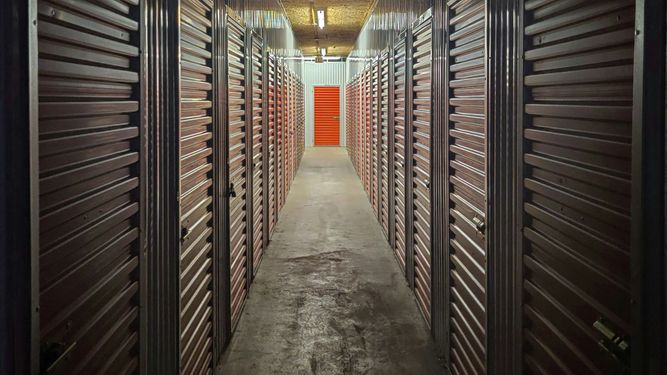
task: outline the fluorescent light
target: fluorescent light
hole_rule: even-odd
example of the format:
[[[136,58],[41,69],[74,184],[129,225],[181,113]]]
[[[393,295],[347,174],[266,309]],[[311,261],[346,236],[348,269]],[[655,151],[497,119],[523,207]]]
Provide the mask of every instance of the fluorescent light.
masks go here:
[[[318,25],[320,29],[323,29],[325,25],[325,23],[324,10],[318,10],[317,13]]]
[[[325,48],[321,48],[321,55],[322,57],[326,56],[327,52],[327,49]]]

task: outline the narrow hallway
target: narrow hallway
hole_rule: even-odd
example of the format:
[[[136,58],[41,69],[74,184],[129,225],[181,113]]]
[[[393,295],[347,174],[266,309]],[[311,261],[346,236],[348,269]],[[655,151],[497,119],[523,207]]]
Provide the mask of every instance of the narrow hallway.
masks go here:
[[[253,285],[241,319],[223,360],[223,374],[442,374],[427,327],[376,220],[363,189],[344,148],[311,148],[306,152],[275,233]]]

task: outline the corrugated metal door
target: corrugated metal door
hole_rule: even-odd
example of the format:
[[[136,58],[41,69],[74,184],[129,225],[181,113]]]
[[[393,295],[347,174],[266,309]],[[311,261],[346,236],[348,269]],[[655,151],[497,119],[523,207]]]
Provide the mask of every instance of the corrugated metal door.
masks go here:
[[[380,124],[379,101],[378,103],[380,78],[379,63],[375,61],[371,66],[371,91],[369,96],[371,100],[370,107],[371,133],[371,188],[371,200],[375,214],[379,219],[379,171],[380,173],[379,166],[380,164],[379,157],[380,137],[379,139]]]
[[[275,83],[276,81],[276,60],[274,54],[269,54],[268,59],[268,139],[268,154],[269,158],[267,166],[268,172],[269,226],[269,232],[271,236],[274,231],[277,218],[277,192],[276,173],[277,169],[276,165],[277,161],[276,130],[276,123],[277,117],[276,112],[277,108],[276,103],[277,101],[276,96],[277,92]]]
[[[372,74],[370,66],[367,66],[365,70],[364,70],[362,95],[363,109],[362,113],[363,119],[363,135],[364,157],[363,163],[364,175],[364,184],[367,194],[372,202],[372,120]]]
[[[213,316],[212,288],[213,246],[213,181],[212,82],[212,55],[211,51],[212,31],[212,2],[194,0],[181,4],[180,11],[181,38],[180,43],[181,68],[180,95],[180,208],[182,233],[181,246],[181,278],[180,282],[181,302],[180,322],[181,332],[181,373],[203,373],[212,370]]]
[[[386,237],[389,238],[389,211],[390,207],[389,202],[389,178],[390,168],[389,159],[390,155],[389,144],[389,59],[388,54],[384,54],[381,59],[380,92],[380,140],[381,144],[380,161],[380,222],[383,230]]]
[[[431,86],[431,54],[432,46],[431,39],[432,29],[431,18],[430,14],[413,29],[413,40],[412,51],[413,55],[412,74],[413,87],[412,102],[412,149],[410,153],[412,158],[412,177],[413,221],[414,283],[418,303],[426,319],[430,325],[431,289],[431,191],[430,187],[431,177],[431,105],[432,101]]]
[[[264,244],[264,194],[264,172],[265,164],[263,147],[265,134],[264,131],[265,127],[263,123],[263,112],[265,104],[264,92],[263,55],[263,39],[253,32],[252,39],[252,72],[250,76],[252,77],[252,164],[252,187],[253,227],[253,273],[256,273],[263,254]]]
[[[61,1],[59,6],[39,0],[38,46],[39,50],[39,235],[40,335],[42,372],[53,374],[137,373],[139,362],[139,320],[140,189],[144,182],[139,163],[143,149],[140,141],[139,82],[140,12],[136,3],[114,3],[113,8],[87,2]]]
[[[277,151],[276,166],[277,166],[276,173],[277,208],[276,210],[278,217],[282,208],[284,193],[284,148],[283,143],[284,131],[284,111],[283,107],[284,103],[284,88],[283,63],[278,59],[276,69],[276,114],[277,118],[276,123],[276,147]]]
[[[406,83],[406,49],[405,38],[403,37],[398,39],[394,47],[394,79],[393,83],[394,99],[394,128],[393,126],[394,148],[393,152],[394,158],[394,193],[395,201],[394,206],[395,210],[394,214],[395,222],[395,243],[394,250],[401,267],[405,272],[406,262],[406,245],[405,241],[406,237],[405,214],[406,201],[405,190],[405,171],[406,167],[405,152],[405,127],[406,113],[405,109],[406,103],[405,97],[406,91],[405,87]]]
[[[524,9],[525,29],[524,49],[525,73],[523,182],[523,277],[524,365],[526,373],[575,373],[620,374],[628,363],[631,331],[630,218],[631,184],[631,150],[634,20],[634,1],[559,1],[555,2],[527,2]],[[616,335],[620,338],[614,345],[606,335]]]
[[[448,33],[447,48],[449,56],[447,69],[449,84],[448,101],[449,167],[449,235],[450,341],[451,369],[458,373],[484,373],[486,369],[486,253],[485,224],[487,208],[486,198],[487,194],[486,179],[487,151],[486,139],[487,129],[486,110],[485,20],[486,8],[485,1],[461,0],[448,4],[446,18]]]
[[[247,264],[248,260],[246,255],[247,243],[247,191],[247,155],[246,144],[247,140],[246,127],[246,92],[245,88],[246,72],[245,30],[241,22],[229,14],[227,20],[228,28],[227,32],[228,90],[227,100],[228,104],[228,152],[229,214],[230,283],[232,327],[238,322],[247,292]]]
[[[340,112],[340,87],[316,86],[314,89],[314,142],[315,146],[338,146],[340,143],[339,136],[340,122],[339,124]]]

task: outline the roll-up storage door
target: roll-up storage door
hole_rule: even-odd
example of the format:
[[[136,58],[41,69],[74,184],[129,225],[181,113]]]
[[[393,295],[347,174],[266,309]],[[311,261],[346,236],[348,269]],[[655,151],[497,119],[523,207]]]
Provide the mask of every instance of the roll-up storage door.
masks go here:
[[[247,292],[247,264],[248,260],[246,255],[247,243],[247,210],[246,206],[248,197],[247,176],[247,157],[246,142],[248,142],[246,131],[246,92],[245,88],[246,72],[245,61],[246,57],[245,44],[245,30],[243,25],[228,9],[227,28],[228,93],[227,97],[228,107],[228,151],[229,215],[230,282],[231,317],[232,326],[235,326],[239,318]]]
[[[430,324],[431,286],[431,196],[430,192],[431,170],[431,107],[432,99],[431,84],[432,72],[431,49],[432,19],[429,11],[413,30],[412,59],[412,120],[411,124],[412,138],[411,156],[412,170],[412,187],[413,227],[414,277],[415,293],[420,307],[428,323]]]
[[[345,105],[346,111],[345,116],[346,144],[346,148],[351,161],[354,165],[353,148],[353,139],[352,135],[353,131],[353,117],[352,94],[352,83],[348,83],[345,88]]]
[[[449,153],[449,241],[450,347],[451,369],[458,373],[484,373],[486,369],[486,253],[485,224],[487,208],[486,198],[487,124],[485,112],[486,93],[485,38],[485,0],[460,0],[448,4],[446,18],[448,35],[447,46],[449,57],[447,66],[449,87],[448,115]]]
[[[371,199],[376,218],[379,218],[379,171],[380,162],[379,157],[380,139],[379,135],[380,127],[379,98],[379,87],[380,79],[379,62],[373,62],[371,70],[371,104],[370,108],[371,120],[371,155],[372,159],[371,168]]]
[[[363,102],[364,137],[364,171],[365,187],[372,205],[373,196],[372,187],[372,112],[372,70],[371,65],[368,65],[364,71],[363,92],[362,98]]]
[[[389,147],[389,77],[389,59],[388,52],[382,55],[380,62],[380,156],[380,222],[386,238],[389,238],[389,214],[390,204],[389,205],[390,194],[389,182],[390,166],[389,159],[391,155]]]
[[[263,69],[264,65],[263,52],[263,39],[253,32],[251,45],[252,63],[251,81],[252,85],[252,189],[253,234],[252,241],[253,246],[252,250],[253,258],[253,273],[256,273],[258,266],[263,254],[264,246],[264,240],[263,236],[264,230],[264,169],[266,164],[264,158],[264,148],[265,127],[263,123],[263,113],[265,104],[264,91],[264,78]]]
[[[635,1],[573,1],[525,2],[524,75],[523,179],[522,183],[523,209],[523,340],[525,373],[567,373],[620,374],[629,371],[629,356],[632,331],[631,311],[630,232],[633,70]],[[611,342],[611,336],[619,337],[616,342]]]
[[[39,284],[41,372],[52,374],[130,374],[139,372],[139,275],[141,188],[145,183],[140,164],[144,150],[140,138],[141,117],[138,113],[141,89],[139,84],[140,10],[136,4],[118,3],[114,7],[85,2],[61,1],[54,3],[39,0],[38,48],[39,52]]]
[[[405,190],[405,171],[406,167],[405,152],[405,124],[406,120],[405,113],[406,101],[405,97],[406,91],[405,87],[406,83],[406,50],[405,37],[399,37],[394,49],[394,78],[393,82],[394,102],[394,124],[393,128],[394,146],[393,154],[394,158],[394,201],[395,239],[395,243],[394,250],[401,267],[405,272],[406,262],[406,245],[405,241],[406,237],[405,214],[406,201]]]
[[[284,135],[284,112],[283,108],[284,102],[284,88],[283,63],[277,59],[276,74],[276,156],[277,154],[276,162],[277,170],[276,168],[277,200],[277,213],[279,217],[282,206],[284,193],[284,143],[283,139]]]
[[[213,175],[212,86],[212,1],[193,0],[181,3],[180,20],[181,34],[180,46],[181,66],[180,99],[180,210],[182,231],[181,246],[181,325],[181,373],[205,373],[212,370],[213,320],[212,276],[213,258]]]
[[[268,122],[268,161],[267,165],[268,171],[268,188],[269,230],[269,234],[272,235],[274,231],[277,218],[277,202],[276,165],[277,156],[276,147],[276,93],[276,60],[274,54],[268,54]]]

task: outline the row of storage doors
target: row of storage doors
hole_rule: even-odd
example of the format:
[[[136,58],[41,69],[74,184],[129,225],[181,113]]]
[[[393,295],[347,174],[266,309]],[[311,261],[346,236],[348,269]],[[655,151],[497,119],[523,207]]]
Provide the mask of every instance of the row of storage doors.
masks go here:
[[[178,20],[177,61],[175,89],[164,88],[147,97],[150,81],[142,67],[145,62],[140,50],[144,34],[139,1],[39,1],[39,169],[34,175],[39,177],[39,331],[41,372],[52,374],[131,374],[148,367],[145,348],[156,350],[168,340],[162,334],[170,330],[177,358],[168,359],[184,374],[211,374],[238,321],[251,284],[288,193],[304,149],[303,109],[303,86],[299,77],[268,49],[261,36],[246,28],[238,17],[208,0],[187,0],[172,10]],[[174,107],[174,116],[161,127],[144,113],[150,102]],[[165,131],[167,144],[151,145],[150,136]],[[156,296],[167,289],[169,306],[157,306]],[[169,231],[157,235],[163,222],[170,222]],[[226,55],[225,64],[218,63],[215,55]],[[159,178],[151,168],[161,166]],[[166,197],[150,189],[166,192]]]
[[[521,145],[516,173],[517,229],[505,224],[508,231],[520,231],[518,265],[511,270],[518,293],[515,310],[520,315],[521,371],[544,374],[579,373],[614,374],[628,371],[632,335],[630,261],[630,231],[633,58],[634,0],[601,2],[575,1],[526,1],[523,10],[523,73],[518,84],[523,84],[522,110],[523,126],[516,135]],[[445,328],[446,357],[452,374],[479,374],[487,372],[489,315],[501,307],[489,305],[489,275],[497,271],[489,265],[503,263],[502,259],[489,260],[488,228],[504,228],[487,217],[494,204],[488,197],[500,177],[493,167],[503,155],[493,154],[487,112],[493,98],[489,96],[488,3],[482,0],[455,0],[444,5],[444,67],[433,67],[434,23],[429,10],[346,85],[347,149],[383,230],[428,325],[439,324]],[[442,267],[444,284],[433,281],[433,267]],[[440,87],[433,87],[434,71],[445,72]],[[435,211],[444,212],[441,227],[433,227]],[[442,108],[433,108],[434,97],[442,93]],[[445,156],[439,170],[433,167],[438,154]],[[444,301],[439,311],[432,306],[436,298]],[[444,114],[436,123],[435,110]],[[437,177],[441,181],[437,188],[431,185]],[[501,239],[504,233],[490,233]],[[444,322],[432,322],[439,315]]]

